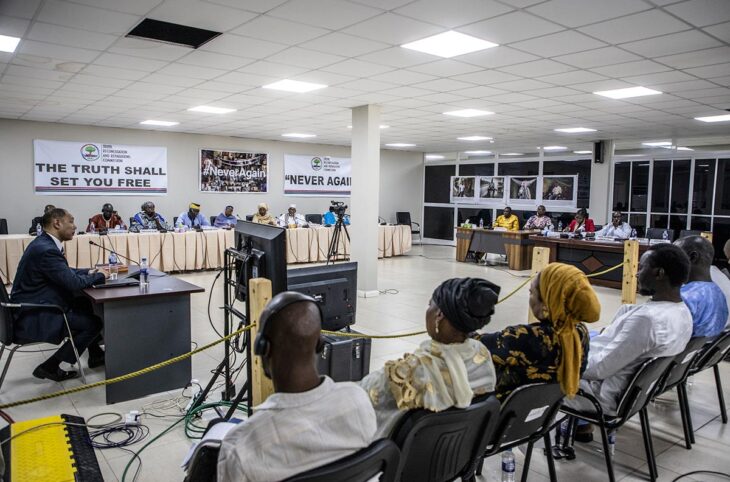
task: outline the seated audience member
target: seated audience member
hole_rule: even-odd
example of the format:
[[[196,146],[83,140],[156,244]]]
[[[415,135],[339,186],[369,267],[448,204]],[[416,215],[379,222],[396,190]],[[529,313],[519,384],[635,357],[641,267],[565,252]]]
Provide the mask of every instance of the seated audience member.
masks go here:
[[[591,339],[587,367],[580,383],[580,389],[598,399],[605,413],[615,414],[620,397],[638,366],[649,358],[673,356],[683,351],[692,334],[692,315],[682,299],[679,288],[687,281],[690,268],[686,254],[676,246],[667,243],[650,246],[640,259],[637,275],[640,295],[651,296],[650,301],[636,305],[627,304],[620,307],[611,323],[602,332]],[[593,411],[593,405],[588,400],[579,397],[564,403],[570,407],[587,411]]]
[[[701,236],[690,236],[676,240],[674,244],[683,250],[690,260],[690,269],[688,281],[681,289],[681,296],[692,315],[693,321],[692,337],[714,337],[721,333],[727,324],[728,316],[728,306],[725,295],[718,285],[711,278],[710,267],[714,258],[714,249],[712,243]]]
[[[503,214],[498,216],[493,224],[493,228],[504,228],[510,231],[519,231],[519,221],[516,215],[512,214],[512,209],[509,207],[504,207]]]
[[[101,213],[97,214],[90,219],[86,231],[87,232],[92,231],[92,224],[94,230],[104,230],[115,229],[118,225],[120,229],[126,229],[126,225],[110,203],[105,203],[102,208]]]
[[[485,280],[476,278],[453,278],[444,282],[435,289],[426,312],[426,328],[431,339],[422,342],[413,354],[406,353],[403,358],[386,362],[384,368],[370,373],[359,384],[369,395],[377,416],[378,428],[376,438],[388,437],[397,420],[407,410],[422,408],[437,412],[453,407],[465,408],[470,405],[473,397],[494,391],[495,374],[489,351],[476,340],[467,335],[488,323],[498,299],[499,287]]]
[[[599,236],[628,239],[630,237],[632,229],[628,223],[622,221],[622,214],[618,211],[614,211],[612,214],[612,222],[606,225],[595,234]]]
[[[325,225],[335,225],[337,221],[337,217],[334,211],[335,211],[334,206],[330,206],[328,211],[322,215],[322,223]],[[350,216],[346,214],[343,217],[343,223],[346,225],[350,225]]]
[[[534,278],[530,286],[529,307],[538,321],[534,323],[508,327],[500,332],[481,335],[480,340],[491,352],[497,375],[496,396],[501,400],[507,397],[515,388],[529,383],[558,382],[564,394],[569,397],[574,396],[578,388],[580,376],[585,369],[589,336],[586,328],[582,322],[596,322],[600,316],[600,303],[585,274],[576,267],[559,263],[551,263]]]
[[[258,209],[256,214],[254,214],[252,221],[253,222],[262,224],[277,225],[276,219],[268,213],[268,205],[262,202],[258,205]]]
[[[88,367],[93,368],[104,365],[104,353],[98,344],[102,327],[102,320],[95,315],[88,299],[78,296],[79,291],[92,285],[105,283],[106,274],[95,269],[71,269],[63,253],[63,242],[72,240],[76,229],[73,216],[64,209],[55,208],[44,214],[42,219],[44,232],[29,244],[19,263],[10,298],[13,303],[34,303],[58,305],[66,311],[66,316],[79,356],[88,348],[89,352]],[[14,339],[20,343],[39,342],[58,344],[68,335],[63,314],[54,309],[19,309],[13,322]],[[60,362],[75,363],[76,358],[70,341],[66,341],[58,350],[32,372],[34,377],[59,381],[76,377],[76,372],[61,370]]]
[[[214,224],[215,227],[224,228],[231,228],[235,226],[237,222],[237,218],[233,214],[233,206],[229,205],[225,207],[225,211],[219,214],[216,218]]]
[[[730,277],[730,272],[728,268],[730,268],[730,239],[728,239],[725,244],[723,250],[725,257],[728,261],[728,267],[727,267],[720,271],[725,274],[729,279]]]
[[[196,203],[190,203],[188,211],[180,214],[177,219],[176,224],[179,227],[184,226],[191,229],[194,228],[198,228],[204,226],[210,226],[210,223],[206,216],[200,213],[200,205]]]
[[[539,205],[537,209],[536,215],[531,216],[526,223],[524,227],[525,230],[530,230],[535,229],[544,230],[546,227],[549,231],[554,229],[551,218],[546,215],[546,209],[544,205]]]
[[[29,235],[37,235],[39,225],[42,229],[43,225],[42,220],[42,216],[37,216],[32,219],[31,225],[29,229]],[[49,212],[56,207],[50,204],[45,206],[44,210],[44,214]]]
[[[712,281],[716,283],[724,293],[729,309],[730,307],[730,275],[726,275],[727,270],[721,270],[716,266],[710,266],[710,273]],[[730,240],[728,240],[724,247],[724,251],[726,258],[730,259]],[[726,328],[730,328],[730,316],[729,316],[726,324]]]
[[[279,226],[284,227],[306,227],[307,223],[303,215],[296,213],[296,204],[290,204],[287,213],[280,215],[278,219]]]
[[[260,330],[255,342],[255,354],[261,356],[264,374],[273,381],[274,393],[255,409],[251,417],[230,430],[222,440],[218,461],[218,481],[256,482],[281,481],[291,476],[335,461],[366,447],[372,442],[376,427],[375,414],[365,391],[352,382],[335,383],[330,377],[318,375],[316,358],[322,349],[320,308],[313,298],[294,292],[285,292],[275,295],[262,312],[259,321]]]
[[[595,232],[595,225],[592,219],[589,218],[587,210],[584,208],[579,209],[574,218],[569,225],[564,231],[571,232],[587,232],[591,233]]]
[[[155,212],[155,205],[150,200],[141,205],[141,211],[134,216],[132,220],[132,224],[128,230],[132,232],[138,232],[143,229],[169,230],[169,226],[162,215]]]

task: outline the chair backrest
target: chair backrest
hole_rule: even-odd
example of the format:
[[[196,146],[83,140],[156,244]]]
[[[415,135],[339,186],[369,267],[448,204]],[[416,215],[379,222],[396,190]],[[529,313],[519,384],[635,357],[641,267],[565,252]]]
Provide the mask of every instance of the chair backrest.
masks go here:
[[[616,412],[618,417],[625,421],[644,408],[648,402],[652,399],[663,386],[663,380],[667,373],[668,369],[676,357],[669,357],[661,357],[648,359],[639,366],[635,372],[629,384],[620,398]]]
[[[253,221],[253,219],[254,215],[246,215],[245,217],[246,221],[250,221],[249,222]]]
[[[307,223],[322,224],[322,215],[320,214],[305,214],[305,219]]]
[[[378,439],[369,446],[344,458],[286,479],[285,482],[365,482],[381,473],[380,482],[394,482],[396,478],[400,453],[395,443],[387,439]]]
[[[595,231],[597,232],[601,230],[603,226],[604,225],[598,224],[593,225],[595,226]]]
[[[217,467],[218,457],[220,450],[220,440],[208,440],[203,442],[197,447],[189,464],[186,477],[184,478],[184,482],[217,482]]]
[[[213,226],[215,223],[215,219],[216,221],[217,216],[209,216],[210,225]]]
[[[549,428],[562,403],[564,396],[558,383],[540,383],[521,386],[516,389],[503,401],[500,411],[499,418],[486,451],[486,455],[492,455],[508,448],[542,437]]]
[[[654,228],[647,228],[646,234],[646,238],[651,239],[663,239],[663,233],[666,231],[668,234],[668,240],[671,241],[674,239],[674,229]]]
[[[396,212],[396,224],[401,225],[411,225],[411,219],[410,212]]]
[[[492,221],[492,209],[482,209],[478,211],[478,212],[475,218],[472,219],[473,224],[478,224],[481,218],[485,225],[491,225]]]
[[[463,409],[453,408],[436,413],[421,409],[408,411],[399,421],[393,432],[391,438],[401,450],[401,457],[398,472],[398,480],[423,482],[452,480],[474,470],[477,460],[483,453],[498,416],[500,405],[495,396],[491,396],[483,400],[473,402],[470,406]]]
[[[134,223],[134,216],[131,216],[129,219],[129,226],[131,227]]]
[[[701,235],[702,231],[698,230],[681,230],[678,238],[682,238],[692,236],[697,236]]]
[[[702,352],[702,348],[708,340],[706,337],[695,337],[690,339],[684,351],[676,356],[668,371],[662,389],[658,392],[660,393],[673,388],[681,382],[686,379],[696,357]]]
[[[8,234],[8,230],[7,223],[6,219],[2,218],[0,218],[0,235],[7,234]]]
[[[173,219],[173,226],[176,225],[177,225],[178,216],[174,216]]]
[[[706,344],[702,349],[701,353],[698,354],[695,362],[690,371],[692,374],[706,369],[712,367],[720,362],[730,351],[730,329],[726,329],[712,341]]]
[[[4,345],[10,345],[13,341],[13,317],[11,309],[0,306],[0,342]],[[4,285],[0,284],[0,303],[9,303],[10,301],[9,296]]]

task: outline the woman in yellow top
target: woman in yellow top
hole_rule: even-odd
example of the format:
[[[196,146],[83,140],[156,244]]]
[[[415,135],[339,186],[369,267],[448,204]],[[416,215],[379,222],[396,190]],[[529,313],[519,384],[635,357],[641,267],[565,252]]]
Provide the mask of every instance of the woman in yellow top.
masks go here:
[[[493,228],[505,228],[510,231],[518,231],[520,227],[519,225],[519,221],[516,215],[513,215],[510,207],[505,207],[502,215],[498,216],[493,224]]]

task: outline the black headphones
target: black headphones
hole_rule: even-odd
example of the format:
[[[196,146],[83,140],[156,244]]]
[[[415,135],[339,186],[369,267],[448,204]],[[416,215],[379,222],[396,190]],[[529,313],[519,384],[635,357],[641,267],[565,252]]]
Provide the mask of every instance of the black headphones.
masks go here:
[[[271,328],[267,328],[272,322],[270,320],[274,318],[276,314],[292,304],[300,302],[313,302],[319,311],[320,323],[323,317],[320,304],[312,297],[298,292],[288,291],[276,295],[266,306],[262,312],[258,325],[258,332],[254,344],[254,355],[263,356],[269,349],[271,342],[267,335]],[[324,342],[321,335],[316,348],[317,353],[321,352],[324,346]]]

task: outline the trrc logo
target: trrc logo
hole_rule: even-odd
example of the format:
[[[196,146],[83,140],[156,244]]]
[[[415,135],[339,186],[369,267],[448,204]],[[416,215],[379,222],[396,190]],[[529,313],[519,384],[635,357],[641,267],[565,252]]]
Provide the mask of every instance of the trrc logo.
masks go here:
[[[92,144],[87,144],[83,146],[80,151],[82,158],[87,161],[94,161],[100,159],[100,150],[96,145]]]
[[[321,158],[317,157],[313,157],[311,161],[311,166],[314,171],[318,171],[322,169],[322,162]]]

